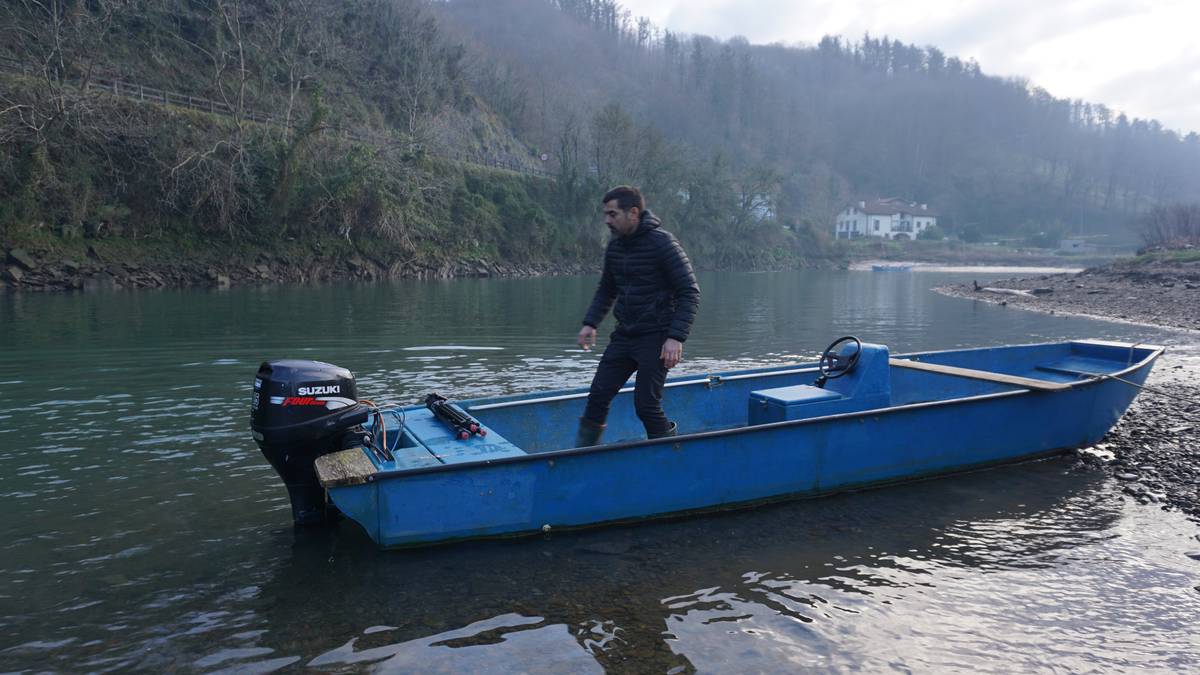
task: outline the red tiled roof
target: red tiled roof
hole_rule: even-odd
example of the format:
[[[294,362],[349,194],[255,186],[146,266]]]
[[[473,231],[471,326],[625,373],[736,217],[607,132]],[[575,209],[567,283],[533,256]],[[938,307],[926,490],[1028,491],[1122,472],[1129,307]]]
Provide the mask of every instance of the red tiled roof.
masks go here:
[[[865,201],[865,208],[859,206],[859,202],[852,203],[849,208],[863,211],[869,215],[890,215],[898,213],[909,214],[913,216],[936,217],[938,214],[923,204],[908,202],[895,198],[881,198]]]

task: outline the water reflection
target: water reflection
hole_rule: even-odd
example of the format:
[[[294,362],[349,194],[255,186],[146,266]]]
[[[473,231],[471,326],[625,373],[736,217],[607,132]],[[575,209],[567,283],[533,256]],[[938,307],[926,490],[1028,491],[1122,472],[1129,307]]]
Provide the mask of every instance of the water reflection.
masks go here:
[[[592,659],[606,668],[664,672],[679,668],[707,671],[776,670],[787,663],[811,667],[887,667],[877,646],[892,640],[933,640],[975,634],[989,654],[1011,637],[1012,625],[995,632],[997,621],[1011,622],[1012,577],[1025,577],[1053,602],[1088,599],[1066,590],[1073,578],[1090,595],[1092,579],[1086,568],[1111,538],[1122,511],[1099,474],[1058,460],[895,489],[666,523],[557,535],[547,540],[481,543],[379,555],[356,530],[302,540],[262,589],[260,600],[273,599],[269,612],[327,628],[279,645],[271,633],[262,637],[280,653],[299,653],[323,666],[370,662],[401,670],[414,663],[443,664],[448,671],[472,668],[474,652],[445,651],[500,643],[491,670],[522,670],[527,661],[507,659],[528,649],[560,655],[554,663],[571,671]],[[1075,628],[1041,612],[1026,617],[1070,634]],[[1148,640],[1191,640],[1200,633],[1174,637],[1160,625],[1143,637]],[[961,667],[980,661],[967,650],[952,656]],[[896,644],[894,656],[914,667],[913,654]],[[329,620],[360,615],[361,624],[337,626]],[[969,611],[948,599],[973,594]],[[387,625],[363,635],[365,626]],[[264,616],[265,626],[281,621]],[[996,482],[1011,488],[997,493]]]

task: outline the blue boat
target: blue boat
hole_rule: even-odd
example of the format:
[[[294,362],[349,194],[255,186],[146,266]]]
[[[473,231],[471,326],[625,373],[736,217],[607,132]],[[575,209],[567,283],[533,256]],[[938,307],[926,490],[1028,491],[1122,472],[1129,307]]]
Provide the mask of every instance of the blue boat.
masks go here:
[[[477,434],[448,423],[429,406],[410,406],[385,414],[370,414],[362,427],[370,442],[314,458],[314,474],[334,505],[383,547],[398,547],[483,537],[511,536],[751,505],[779,499],[818,496],[1043,457],[1094,444],[1120,419],[1164,349],[1156,346],[1084,341],[890,355],[887,346],[863,343],[852,337],[838,340],[814,363],[680,377],[668,380],[664,406],[681,431],[677,437],[647,440],[632,407],[632,386],[617,396],[609,420],[607,445],[571,448],[587,391],[582,389],[460,401],[457,409],[479,425]]]

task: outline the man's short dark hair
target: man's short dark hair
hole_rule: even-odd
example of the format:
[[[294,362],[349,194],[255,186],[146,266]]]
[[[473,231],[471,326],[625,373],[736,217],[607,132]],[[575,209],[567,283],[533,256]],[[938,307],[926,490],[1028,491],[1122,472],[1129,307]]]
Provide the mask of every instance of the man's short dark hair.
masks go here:
[[[641,211],[645,211],[644,198],[638,189],[630,186],[622,185],[610,189],[604,196],[602,200],[602,205],[610,201],[616,200],[619,208],[625,212],[636,206]]]

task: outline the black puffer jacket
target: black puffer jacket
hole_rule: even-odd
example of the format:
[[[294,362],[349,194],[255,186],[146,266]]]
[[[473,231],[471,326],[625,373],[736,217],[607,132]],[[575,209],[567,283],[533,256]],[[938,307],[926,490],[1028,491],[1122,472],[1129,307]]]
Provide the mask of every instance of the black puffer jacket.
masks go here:
[[[665,331],[667,336],[682,342],[686,340],[698,308],[700,291],[689,259],[673,235],[660,228],[661,221],[649,211],[643,211],[638,229],[629,235],[613,237],[606,248],[602,277],[583,323],[597,328],[615,302],[614,315],[617,321],[617,331],[630,336]]]

